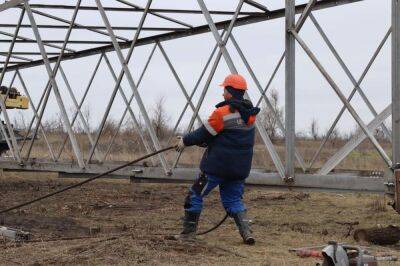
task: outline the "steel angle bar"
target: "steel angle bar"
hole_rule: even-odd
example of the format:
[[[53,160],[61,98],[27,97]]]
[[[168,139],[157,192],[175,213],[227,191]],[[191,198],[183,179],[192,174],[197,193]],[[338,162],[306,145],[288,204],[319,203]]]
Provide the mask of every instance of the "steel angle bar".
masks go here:
[[[84,131],[86,134],[90,143],[90,145],[94,146],[94,141],[89,127],[85,118],[81,111],[81,108],[80,108],[70,84],[66,75],[61,65],[61,63],[59,67],[59,68],[61,76],[66,86],[68,92],[71,98],[75,108],[81,120]],[[101,153],[97,150],[95,150],[95,155],[100,162]],[[71,123],[71,127],[72,129],[72,125]]]
[[[214,62],[202,92],[199,100],[196,107],[196,111],[193,114],[186,132],[190,131],[194,125],[195,119],[199,112],[211,82],[223,54],[222,50],[221,48],[226,46],[230,35],[232,31],[243,3],[243,1],[241,1],[236,9],[235,14],[231,20],[227,30],[226,29],[227,34],[221,42],[217,41],[216,46],[220,48]],[[183,151],[179,151],[177,156],[173,165],[173,168],[176,168]],[[225,32],[223,31],[221,35],[217,34],[221,39]],[[206,70],[204,68],[203,72]],[[197,82],[199,83],[201,79]],[[212,56],[210,59],[211,60]]]
[[[32,9],[31,10],[32,12],[39,15],[55,20],[61,22],[68,24],[73,27],[78,26],[82,28],[86,28],[89,31],[94,32],[105,36],[109,36],[108,35],[107,33],[100,30],[88,28],[84,25],[76,23],[75,21],[73,22],[44,12]],[[125,41],[129,41],[129,39],[116,35],[116,38]]]
[[[264,5],[252,0],[245,0],[244,2],[249,5],[259,9],[265,12],[270,12],[270,10]]]
[[[186,132],[190,132],[194,125],[195,119],[199,112],[206,95],[211,82],[214,76],[216,70],[222,57],[222,53],[220,49],[211,68],[210,72],[206,81],[203,89],[197,104],[196,106],[196,110],[192,116],[188,126]],[[176,167],[183,152],[184,151],[179,151],[177,155],[173,164],[172,168],[176,168]]]
[[[285,38],[285,127],[286,131],[285,136],[285,177],[291,179],[295,177],[294,165],[295,153],[295,103],[296,105],[295,96],[295,60],[296,56],[295,49],[295,40],[292,34],[290,34],[289,30],[295,28],[295,0],[285,0],[286,13],[285,26],[286,27]],[[302,18],[304,21],[307,17],[307,8],[303,13],[299,20],[299,24],[302,25]],[[314,1],[310,1],[309,5]]]
[[[157,43],[158,46],[170,69],[174,76],[180,88],[186,99],[187,103],[189,103],[190,107],[192,108],[193,112],[195,112],[195,108],[192,101],[191,102],[191,98],[188,94],[187,91],[177,73],[165,50],[161,44],[162,43]],[[202,121],[200,117],[198,115],[197,117],[198,121],[201,125],[202,123]]]
[[[92,44],[107,45],[112,43],[108,41],[84,40],[71,40],[67,43],[72,44]],[[61,44],[65,41],[62,40],[56,39],[47,39],[42,41],[45,44],[55,44],[57,43]],[[25,44],[35,43],[35,40],[16,40],[16,43],[20,43]],[[0,39],[0,43],[9,43],[12,42],[8,39]]]
[[[111,139],[110,139],[108,147],[104,155],[102,162],[103,162],[107,159],[106,158],[110,152],[112,147],[121,127],[127,113],[130,108],[128,108],[131,104],[134,98],[134,94],[132,94],[125,109],[123,114]],[[140,85],[150,63],[156,49],[157,45],[155,44],[153,47],[147,60],[140,76],[137,83],[137,84],[138,89]],[[140,126],[135,129],[138,130],[139,134],[143,134],[142,130]],[[133,119],[134,116],[131,115],[133,122],[135,123]],[[153,163],[153,156],[151,159]],[[145,142],[142,140],[144,145]]]
[[[14,50],[13,55],[41,55],[40,52],[22,51],[15,51]],[[46,54],[51,55],[59,55],[59,53],[57,52],[49,52]],[[2,56],[7,55],[7,52],[0,52],[0,53]]]
[[[366,138],[365,132],[361,131],[354,136],[338,151],[321,167],[317,174],[323,174],[321,175],[327,174],[333,169],[352,151]],[[369,131],[373,131],[383,123],[391,114],[391,104],[388,106],[369,123],[367,127],[368,127]]]
[[[21,60],[31,62],[35,60],[29,58],[15,55],[14,54],[10,54],[10,58],[18,59]],[[7,52],[6,54],[1,54],[0,52],[0,56],[6,57],[7,56]],[[24,63],[22,62],[16,62],[19,63]]]
[[[192,100],[207,70],[218,48],[218,45],[215,45],[198,79],[194,87],[189,98]],[[179,125],[182,119],[184,114],[185,114],[189,104],[187,101],[182,111],[181,112],[179,117],[174,127],[170,138],[168,141],[169,144],[170,142],[174,136]],[[223,36],[225,32],[225,30],[223,30],[222,35]],[[198,115],[197,106],[196,108],[197,113]]]
[[[16,35],[2,31],[0,31],[0,34],[6,36],[12,37],[16,36],[16,38],[21,40],[27,43],[35,43],[37,42],[33,39],[19,35]],[[62,47],[54,44],[48,43],[44,43],[44,45],[50,47],[58,49],[62,49]],[[75,52],[77,51],[69,48],[66,48],[64,49],[70,52]],[[11,40],[7,40],[8,43]],[[18,42],[17,39],[16,42]],[[39,54],[40,56],[40,53]]]
[[[163,19],[189,28],[193,28],[193,26],[189,24],[173,18],[171,18],[167,16],[160,14],[157,13],[153,11],[149,10],[148,11],[149,13],[153,15]],[[144,11],[146,10],[139,6],[129,2],[125,0],[115,0],[117,1],[124,4],[134,8],[141,9]]]
[[[49,80],[46,85],[44,90],[39,101],[37,108],[39,110],[40,108],[38,122],[34,130],[34,133],[29,145],[28,151],[27,151],[25,160],[28,160],[36,137],[38,132],[39,126],[38,128],[39,123],[41,123],[48,100],[50,93],[50,88],[51,88],[50,84],[50,80]],[[20,148],[20,153],[24,147],[32,128],[36,118],[35,116],[32,118],[26,134],[25,135]]]
[[[39,122],[39,116],[36,108],[33,102],[29,92],[26,86],[26,84],[22,76],[18,69],[16,72],[17,74],[23,89],[26,96],[28,97],[30,105],[32,109],[34,114],[34,118],[38,119]],[[56,159],[52,148],[49,142],[46,134],[42,124],[40,123],[39,125],[45,142],[49,150],[50,155],[53,161],[56,161]]]
[[[21,164],[22,162],[17,142],[15,136],[14,131],[9,118],[5,102],[11,89],[11,85],[7,92],[4,98],[0,100],[0,107],[6,124],[7,130],[4,129],[2,120],[0,122],[1,126],[1,130],[5,139],[9,136],[10,140],[7,144],[10,150],[12,150],[13,155]],[[3,82],[4,76],[5,76],[6,70],[10,61],[10,58],[15,46],[15,42],[20,29],[19,25],[22,23],[23,18],[25,14],[25,12],[23,9],[20,14],[17,26],[14,32],[14,35],[11,42],[3,69],[0,76],[0,86]]]
[[[125,73],[122,68],[118,77],[118,80],[115,85],[111,95],[105,111],[100,124],[97,131],[95,141],[95,145],[89,152],[88,158],[87,161],[89,163],[93,155],[94,149],[98,143],[104,127],[108,117],[110,111],[113,104],[120,85]],[[144,13],[143,13],[138,26],[139,30],[136,31],[134,36],[132,42],[131,46],[126,57],[126,64],[128,64],[132,56],[135,44],[139,37],[141,30],[140,30],[143,26],[151,4],[152,0],[149,0],[147,3],[146,9]],[[115,51],[115,46],[114,49]]]
[[[385,152],[376,139],[370,131],[352,106],[347,100],[343,94],[340,89],[315,56],[305,43],[297,33],[293,30],[290,32],[293,34],[297,41],[319,70],[324,77],[328,82],[340,99],[346,106],[349,112],[353,117],[370,140],[382,158],[386,163],[389,167],[393,164],[390,159]]]
[[[55,76],[60,65],[61,59],[63,53],[71,33],[73,22],[66,35],[65,40],[61,54],[54,68],[52,69],[46,53],[46,51],[42,42],[40,34],[36,26],[36,22],[34,18],[33,14],[30,8],[29,3],[25,2],[24,4],[30,23],[31,23],[33,32],[37,41],[38,46],[43,58],[45,65],[47,73],[51,81],[51,85],[57,101],[60,111],[64,126],[67,130],[68,134],[70,138],[71,144],[79,165],[83,169],[85,166],[79,146],[71,126],[61,95],[59,91]],[[72,21],[75,21],[81,0],[78,0],[73,16]]]
[[[25,2],[25,0],[9,0],[11,1],[6,1],[2,4],[0,4],[0,12],[4,11],[10,8],[12,8],[19,5],[20,4]]]
[[[122,72],[125,73],[126,78],[135,96],[135,99],[143,116],[145,122],[150,136],[153,142],[153,144],[156,150],[161,150],[161,146],[159,142],[158,138],[155,132],[149,116],[133,79],[133,77],[128,67],[127,62],[124,57],[122,53],[121,49],[115,37],[109,21],[107,16],[104,10],[100,0],[96,0],[96,3],[103,21],[108,31],[111,40],[113,44],[118,58],[122,66]],[[158,154],[162,165],[165,171],[165,174],[169,175],[170,173],[164,154]],[[146,7],[147,11],[151,2],[150,0]],[[130,50],[133,50],[134,46],[132,46]]]
[[[147,153],[150,153],[155,152],[154,151],[146,139],[145,136],[142,131],[140,124],[131,108],[130,103],[127,98],[121,86],[119,86],[119,91],[122,97],[127,109],[129,112],[135,127],[138,133],[145,148]],[[105,60],[110,72],[112,75],[115,82],[117,82],[117,77],[108,58],[106,54],[104,54],[104,56]],[[106,156],[105,154],[103,158],[101,161],[102,162],[105,160]],[[120,123],[119,126],[116,132],[117,134],[118,132],[120,127]],[[109,147],[111,147],[112,143],[110,143]],[[150,159],[153,161],[153,158]],[[133,97],[130,98],[133,99]],[[108,148],[107,151],[109,150]]]
[[[187,29],[188,28],[178,27],[144,27],[143,26],[142,31],[182,31]],[[38,28],[41,29],[41,28],[46,29],[68,29],[69,25],[62,25],[42,24],[38,24]],[[74,30],[84,30],[89,29],[106,30],[106,27],[102,26],[94,25],[86,25],[84,26],[74,26]],[[126,31],[131,31],[139,29],[137,28],[139,27],[127,26],[112,26],[113,30]],[[0,28],[14,28],[18,25],[14,24],[0,24]],[[20,28],[30,28],[30,24],[21,24]]]
[[[285,52],[280,58],[271,75],[266,86],[263,91],[258,101],[257,102],[256,107],[259,107],[262,101],[264,96],[266,96],[266,94],[280,67],[285,57]]]
[[[374,116],[374,117],[377,116],[377,112],[359,84],[358,83],[354,76],[341,57],[324,31],[321,26],[313,15],[314,14],[310,13],[310,18],[327,45],[335,57],[350,80],[356,88],[356,89],[369,109]],[[384,133],[390,140],[391,142],[391,134],[387,128],[384,124],[382,124],[382,128]]]
[[[308,17],[311,13],[317,3],[317,0],[310,0],[307,4],[303,11],[302,11],[301,15],[296,24],[295,29],[296,32],[300,32],[299,31],[303,26]]]
[[[150,8],[150,13],[160,13],[183,14],[202,14],[200,10],[190,9],[185,9],[163,8]],[[104,11],[123,12],[143,12],[145,9],[131,3],[132,7],[122,7],[104,6]],[[73,9],[73,6],[69,5],[62,5],[40,4],[31,4],[31,8],[40,9],[57,9],[66,10]],[[221,15],[232,15],[233,13],[232,11],[216,10],[210,10],[210,14]],[[97,11],[97,8],[94,6],[81,6],[79,10],[92,11]],[[259,12],[241,12],[240,15],[246,15],[259,14]],[[262,5],[250,0],[247,1],[258,5],[261,7]],[[130,2],[125,2],[128,3]]]
[[[79,106],[78,104],[79,109],[81,109],[89,91],[92,84],[96,75],[103,58],[103,54],[101,54],[98,60],[92,73],[88,83],[85,88],[84,93],[80,101]],[[57,158],[58,161],[66,144],[68,139],[68,136],[66,136],[63,141],[56,158]],[[74,126],[74,124],[78,116],[78,111],[76,110],[72,118],[71,125],[72,126]]]
[[[225,46],[225,42],[221,38],[209,12],[203,0],[197,0],[198,3],[209,26],[213,34],[216,41],[220,46],[220,50],[229,68],[231,73],[237,73],[237,70],[230,55]],[[272,142],[269,137],[264,128],[257,119],[255,124],[264,142],[279,173],[285,179],[285,173],[284,168],[278,154],[275,149]],[[234,19],[232,20],[232,24],[234,24],[237,17],[243,4],[243,0],[240,0],[235,13]],[[229,38],[231,31],[228,31],[226,37]],[[246,92],[245,97],[249,100],[249,96]]]
[[[352,98],[355,94],[359,86],[363,81],[382,49],[389,37],[391,33],[391,28],[389,28],[383,39],[378,46],[362,74],[357,82],[357,86],[354,87],[347,99],[350,102]],[[328,131],[321,143],[317,151],[310,162],[308,169],[311,169],[321,152],[327,141],[329,137],[332,133],[342,115],[346,109],[346,106],[343,106]]]
[[[392,39],[392,115],[392,145],[393,160],[394,164],[400,163],[400,2],[397,0],[392,0],[392,26],[393,30]]]
[[[385,182],[384,178],[376,177],[363,177],[350,173],[345,175],[341,174],[318,175],[306,174],[297,174],[296,184],[291,184],[290,189],[294,191],[300,190],[311,191],[313,190],[338,193],[339,192],[362,192],[369,193],[374,192],[385,193]],[[129,178],[134,182],[153,182],[162,183],[174,181],[179,182],[192,183],[198,174],[198,168],[176,168],[172,176],[164,177],[164,170],[160,167],[142,167],[135,165],[121,170],[115,173],[117,178]],[[16,162],[7,160],[0,160],[0,168],[8,170],[48,171],[53,172],[58,172],[62,176],[71,178],[76,177],[82,178],[82,170],[74,165],[68,163],[38,162],[34,164],[28,164],[25,166],[19,166]],[[268,188],[288,190],[287,184],[282,183],[281,178],[278,173],[266,173],[256,169],[252,169],[246,181],[247,185],[260,185]],[[114,164],[92,164],[87,166],[84,174],[101,174],[118,165]],[[131,173],[135,173],[133,177]]]
[[[172,40],[205,33],[210,31],[208,25],[202,25],[192,28],[188,28],[184,30],[156,35],[142,38],[135,43],[135,46],[141,46],[157,42]],[[255,15],[244,16],[237,19],[235,23],[235,27],[252,24],[260,22],[278,19],[285,16],[285,8],[273,10],[269,13],[262,13]],[[63,60],[70,60],[110,51],[114,51],[113,45],[108,45],[104,46],[91,48],[73,53],[66,54],[63,58]],[[364,1],[365,0],[326,0],[322,1],[318,1],[313,8],[313,10],[322,10],[338,6],[347,5],[353,3]],[[14,70],[17,68],[21,69],[41,65],[43,64],[43,60],[36,60],[32,62],[21,64],[21,65],[9,67],[8,71]],[[224,20],[226,21],[217,22],[215,26],[219,29],[225,29],[231,22],[231,20]],[[296,5],[296,14],[302,13],[305,9],[307,5],[306,4]],[[120,44],[122,49],[129,48],[133,42],[131,41]],[[56,56],[48,59],[52,62],[57,61]]]
[[[206,95],[211,82],[222,56],[222,50],[218,49],[218,53],[216,57],[204,87],[197,104],[196,109],[192,116],[188,126],[186,132],[190,131],[194,125],[195,119],[199,112]],[[229,39],[229,35],[230,35],[232,31],[238,16],[239,11],[240,13],[240,8],[238,8],[235,13],[235,14],[231,20],[227,30],[226,29],[226,34],[222,43],[217,42],[216,45],[219,47],[225,46]],[[179,151],[173,164],[172,168],[176,168],[183,151]],[[225,34],[223,30],[222,35]],[[240,6],[243,5],[243,1]]]
[[[249,63],[242,50],[233,35],[232,33],[230,38],[245,66],[256,85],[256,86],[261,94],[261,99],[264,99],[270,111],[275,118],[276,118],[279,129],[281,130],[283,134],[286,134],[285,129],[285,128],[281,119],[276,113],[270,101],[266,96],[260,83]],[[296,148],[294,148],[295,150],[295,155],[300,166],[301,166],[304,172],[306,170],[306,166],[303,158]]]

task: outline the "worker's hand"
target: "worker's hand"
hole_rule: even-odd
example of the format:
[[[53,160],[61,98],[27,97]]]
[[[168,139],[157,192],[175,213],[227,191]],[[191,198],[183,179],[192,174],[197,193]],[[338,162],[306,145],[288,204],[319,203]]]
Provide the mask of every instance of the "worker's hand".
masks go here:
[[[185,148],[185,145],[183,141],[183,137],[181,136],[177,136],[176,151],[180,152],[184,150],[183,149]]]

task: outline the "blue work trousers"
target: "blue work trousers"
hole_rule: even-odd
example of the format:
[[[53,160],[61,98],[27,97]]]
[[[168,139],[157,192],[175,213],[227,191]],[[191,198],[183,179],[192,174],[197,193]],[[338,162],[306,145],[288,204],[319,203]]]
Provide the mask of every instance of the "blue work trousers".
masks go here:
[[[244,180],[229,180],[221,178],[211,175],[205,175],[199,177],[191,188],[185,202],[185,210],[190,212],[201,213],[203,206],[203,199],[215,188],[219,185],[220,196],[222,204],[226,211],[230,214],[234,214],[245,211],[246,209],[242,201],[244,190]]]

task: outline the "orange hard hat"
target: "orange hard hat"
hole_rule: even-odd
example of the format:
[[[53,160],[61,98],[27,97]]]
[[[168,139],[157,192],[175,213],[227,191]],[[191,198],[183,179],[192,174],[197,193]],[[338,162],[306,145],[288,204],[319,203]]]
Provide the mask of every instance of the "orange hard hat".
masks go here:
[[[227,76],[222,84],[220,84],[220,86],[225,87],[229,86],[239,90],[247,90],[247,83],[245,79],[245,78],[238,74],[231,74]]]

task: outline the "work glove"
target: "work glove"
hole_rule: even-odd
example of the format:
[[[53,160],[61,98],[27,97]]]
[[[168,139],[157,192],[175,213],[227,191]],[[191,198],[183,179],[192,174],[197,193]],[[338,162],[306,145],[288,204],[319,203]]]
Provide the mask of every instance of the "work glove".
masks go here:
[[[183,151],[186,146],[185,145],[183,141],[183,137],[182,136],[178,136],[177,139],[176,147],[176,151],[180,152]]]

